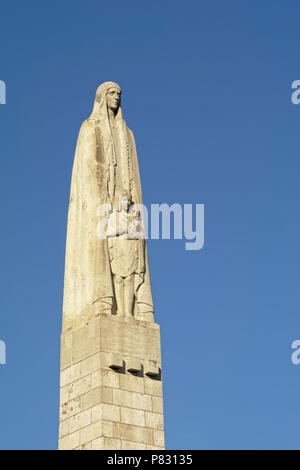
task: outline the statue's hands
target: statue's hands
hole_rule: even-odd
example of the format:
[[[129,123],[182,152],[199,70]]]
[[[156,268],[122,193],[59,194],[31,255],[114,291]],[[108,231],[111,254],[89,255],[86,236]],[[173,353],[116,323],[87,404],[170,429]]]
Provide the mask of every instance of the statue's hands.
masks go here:
[[[141,238],[141,227],[140,223],[136,218],[135,221],[133,221],[129,224],[128,229],[128,233],[129,239],[137,239]]]
[[[136,210],[133,210],[129,212],[127,216],[128,217],[128,221],[131,222],[135,220],[140,220],[140,211]]]

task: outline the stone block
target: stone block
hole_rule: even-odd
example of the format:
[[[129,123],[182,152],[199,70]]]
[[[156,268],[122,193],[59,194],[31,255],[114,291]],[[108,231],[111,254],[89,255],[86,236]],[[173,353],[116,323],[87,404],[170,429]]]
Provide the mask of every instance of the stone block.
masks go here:
[[[66,335],[62,335],[61,338],[61,344],[60,363],[60,369],[62,370],[72,365],[72,334],[68,334]]]
[[[100,319],[93,321],[84,326],[73,331],[72,344],[72,360],[74,364],[100,351]]]
[[[164,447],[165,443],[164,442],[164,432],[159,430],[153,430],[154,445],[161,447]]]
[[[62,450],[69,450],[74,449],[79,446],[80,442],[80,440],[79,431],[78,431],[64,437],[60,439],[59,440],[59,449]]]
[[[131,356],[130,358],[130,356],[126,358],[126,367],[128,372],[141,373],[142,369],[142,363],[141,359]]]
[[[156,396],[152,396],[152,408],[153,412],[159,413],[163,413],[163,401],[162,397]]]
[[[63,403],[69,401],[69,385],[67,385],[65,386],[60,388],[60,403]]]
[[[120,386],[120,379],[125,374],[120,374],[117,372],[112,370],[106,369],[100,369],[100,371],[97,371],[97,375],[98,373],[100,377],[99,379],[101,383],[102,386],[105,386],[115,388],[119,388]]]
[[[153,378],[147,377],[145,377],[145,393],[151,395],[162,397],[162,382]]]
[[[69,399],[73,399],[88,392],[90,390],[96,387],[92,387],[92,375],[90,374],[76,381],[69,385]]]
[[[90,441],[86,443],[81,445],[73,450],[92,450],[92,441]]]
[[[119,377],[119,385],[120,389],[140,393],[144,393],[144,378],[130,374],[126,373],[128,374],[120,374]]]
[[[103,419],[102,424],[102,436],[105,437],[110,437],[110,438],[114,437],[113,430],[113,422],[109,421],[104,421]]]
[[[80,364],[80,376],[83,377],[90,374],[95,371],[96,371],[101,368],[100,367],[100,361],[101,353],[96,353],[81,361]]]
[[[102,436],[102,424],[101,422],[97,422],[87,426],[79,431],[80,433],[80,444],[83,444],[90,441],[94,440]]]
[[[144,358],[150,358],[153,360],[160,361],[160,334],[159,329],[141,326],[141,322],[129,318],[126,322],[120,321],[113,321],[108,318],[103,318],[101,321],[101,327],[100,331],[101,335],[101,350],[106,351],[110,351],[115,353],[119,353],[123,355]]]
[[[151,396],[139,393],[123,390],[117,389],[113,389],[113,404],[125,407],[144,410],[152,411],[152,403]]]
[[[121,450],[121,443],[120,439],[116,439],[104,437],[102,437],[92,441],[92,449],[95,450]]]
[[[65,420],[60,422],[59,427],[59,435],[61,438],[69,434],[69,419],[65,419]]]
[[[100,403],[107,403],[112,404],[113,402],[112,388],[108,387],[101,387],[103,386],[93,389],[80,397],[80,410],[83,411],[89,408],[91,408]]]
[[[121,418],[120,407],[115,405],[109,404],[101,403],[92,408],[92,421],[95,422],[95,421],[104,419],[105,420],[121,422]]]
[[[149,412],[145,412],[145,417],[146,427],[147,427],[159,430],[163,430],[164,426],[163,425],[163,415],[160,413]]]
[[[69,418],[69,432],[71,433],[76,431],[91,424],[91,408],[87,410],[79,413]]]
[[[154,444],[153,437],[153,430],[143,427],[136,426],[122,423],[114,423],[114,428],[113,430],[115,438],[123,440],[127,440],[139,443],[146,444]]]
[[[83,411],[96,405],[101,402],[101,387],[98,387],[88,392],[80,397],[80,409]]]
[[[121,410],[121,419],[122,423],[134,425],[144,427],[145,425],[145,412],[142,410],[135,409],[131,408],[126,408],[122,407]]]
[[[60,387],[64,387],[64,386],[69,384],[72,383],[80,378],[80,364],[75,364],[61,371],[60,378]]]
[[[166,447],[160,446],[151,445],[147,444],[146,446],[146,450],[164,450],[165,448]]]
[[[151,377],[157,377],[159,374],[160,369],[159,364],[159,362],[157,361],[147,359],[143,361],[144,369],[145,374]]]
[[[124,440],[121,441],[122,445],[122,450],[146,450],[147,448],[147,444],[143,444],[135,442]]]
[[[80,398],[78,397],[68,402],[62,403],[60,407],[60,420],[63,420],[72,416],[80,412]]]
[[[108,358],[109,361],[108,366],[113,369],[119,370],[122,369],[122,371],[125,367],[123,356],[122,354],[118,353],[110,353],[110,354]]]

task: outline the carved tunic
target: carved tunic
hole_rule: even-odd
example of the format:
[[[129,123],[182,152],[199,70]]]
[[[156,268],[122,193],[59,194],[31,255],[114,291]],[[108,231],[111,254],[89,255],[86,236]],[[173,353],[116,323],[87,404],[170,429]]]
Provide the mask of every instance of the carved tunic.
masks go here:
[[[144,272],[144,259],[143,240],[142,238],[134,239],[129,239],[127,233],[124,234],[108,238],[109,252],[111,264],[111,269],[113,274],[120,276],[124,278],[133,274],[140,274]],[[115,232],[115,224],[118,224],[118,228],[123,232],[123,231],[127,232],[130,221],[128,215],[124,210],[117,213],[117,217],[111,216],[108,221],[108,229],[109,233]],[[134,227],[140,230],[140,223],[137,219]]]

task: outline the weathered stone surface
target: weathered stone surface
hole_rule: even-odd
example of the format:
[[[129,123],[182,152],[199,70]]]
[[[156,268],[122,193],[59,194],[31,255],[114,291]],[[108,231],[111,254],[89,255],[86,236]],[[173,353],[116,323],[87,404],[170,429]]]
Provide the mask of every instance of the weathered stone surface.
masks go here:
[[[113,403],[123,407],[126,407],[136,409],[152,411],[152,405],[151,396],[149,395],[122,390],[113,389]]]
[[[163,446],[159,446],[151,445],[147,444],[146,446],[146,450],[163,450],[166,448]]]
[[[75,364],[61,371],[60,382],[60,386],[63,387],[68,384],[72,383],[80,378],[80,364]],[[61,353],[61,358],[64,354],[64,351],[62,348]]]
[[[148,428],[142,427],[121,423],[114,423],[114,427],[113,431],[114,433],[114,437],[123,440],[128,440],[139,443],[146,444],[154,444],[153,437],[153,430]]]
[[[90,374],[91,373],[100,369],[100,362],[101,354],[97,353],[80,362],[80,377],[83,377]]]
[[[72,433],[78,430],[91,424],[91,408],[87,410],[79,413],[73,416],[68,419],[69,429],[69,433]]]
[[[92,441],[92,449],[95,450],[103,449],[108,450],[120,450],[122,449],[121,444],[121,440],[112,438],[102,437],[103,438],[96,439]]]
[[[121,419],[122,423],[135,425],[144,427],[145,425],[145,412],[142,410],[135,409],[131,408],[126,408],[122,407],[121,410]]]
[[[146,450],[147,448],[147,444],[145,444],[129,441],[126,440],[122,440],[122,450]]]
[[[119,388],[123,390],[132,391],[140,393],[144,393],[145,389],[144,385],[144,381],[143,377],[133,376],[135,375],[129,374],[120,374],[119,379]]]
[[[120,422],[121,420],[121,414],[120,407],[115,405],[110,404],[100,403],[100,404],[92,408],[92,421],[94,422],[100,420],[104,420]]]
[[[59,449],[62,450],[71,450],[76,448],[80,443],[80,438],[79,431],[78,431],[64,437],[59,440]]]
[[[141,325],[141,322],[130,319],[125,322],[112,322],[107,318],[103,318],[101,325],[101,350],[115,352],[130,356],[134,358],[142,358],[151,357],[155,360],[160,361],[161,354],[160,349],[160,336],[159,329],[148,328]]]
[[[157,365],[161,367],[160,358],[159,329],[145,326],[150,323],[133,320],[100,317],[92,322],[98,325],[86,325],[80,329],[80,335],[75,331],[68,333],[68,342],[62,340],[62,356],[65,351],[65,345],[77,348],[83,353],[81,361],[73,363],[61,371],[61,386],[60,441],[59,448],[71,448],[80,450],[102,448],[96,446],[109,446],[104,448],[145,449],[148,445],[158,449],[164,447],[163,428],[163,413],[162,384],[161,380],[147,376],[144,369],[144,364],[150,364],[154,372]],[[111,369],[110,365],[115,354],[119,354],[126,367],[117,370]],[[105,334],[115,336],[111,342],[107,337],[103,343],[107,349],[114,341],[115,351],[102,350],[101,339]],[[139,364],[143,365],[142,369],[136,373],[127,371],[129,365],[134,367]],[[97,347],[80,345],[80,341],[90,343],[91,340],[97,342]],[[150,350],[148,342],[150,337],[155,337],[154,350]],[[72,358],[77,361],[79,355],[72,352]],[[69,339],[74,333],[76,337],[75,341]],[[86,357],[86,350],[89,350],[90,356]],[[135,337],[138,333],[140,337],[138,342]],[[123,333],[117,324],[124,328]],[[154,356],[159,360],[150,360]],[[128,353],[134,350],[134,355]],[[71,354],[68,348],[67,355]],[[111,328],[107,325],[111,322]],[[99,333],[98,337],[95,332]]]
[[[100,437],[102,437],[103,433],[102,423],[103,422],[99,421],[97,422],[89,425],[85,427],[80,430],[80,444],[83,444],[91,441]]]
[[[146,377],[145,380],[145,393],[147,394],[161,397],[162,395],[162,388],[161,381]]]
[[[77,447],[73,450],[93,450],[92,447],[92,441],[91,441],[89,442],[88,442],[79,446],[80,447]]]
[[[163,401],[162,397],[156,396],[152,396],[152,408],[153,412],[162,413],[163,413]]]
[[[123,376],[123,374],[119,374],[112,370],[102,369],[99,372],[101,384],[104,386],[115,388],[120,388],[120,382]]]
[[[164,442],[164,435],[163,431],[155,430],[153,432],[154,441],[154,445],[162,447],[164,447],[165,443]]]
[[[60,422],[59,429],[59,433],[60,437],[64,437],[69,434],[69,421],[68,419],[64,419],[66,420]]]
[[[145,374],[152,377],[156,377],[159,375],[160,369],[160,364],[158,361],[154,360],[145,360],[143,362]]]
[[[77,397],[86,393],[94,388],[96,388],[92,386],[92,375],[90,374],[76,381],[69,385],[69,399],[71,400]]]
[[[161,413],[145,412],[145,419],[146,427],[159,430],[163,430],[163,416]]]
[[[80,397],[80,410],[83,411],[96,405],[99,403],[106,403],[111,404],[113,403],[112,398],[112,389],[108,387],[104,387],[102,386],[94,389],[88,392],[81,396]]]
[[[61,403],[60,410],[60,419],[61,421],[74,415],[80,412],[80,399],[78,396],[78,398],[71,400],[70,401]]]

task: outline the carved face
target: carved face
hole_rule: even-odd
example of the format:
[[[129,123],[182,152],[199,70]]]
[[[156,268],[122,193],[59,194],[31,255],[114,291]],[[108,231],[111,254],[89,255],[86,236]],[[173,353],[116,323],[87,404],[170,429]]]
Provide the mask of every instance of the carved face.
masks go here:
[[[121,94],[120,90],[116,88],[112,88],[108,90],[107,95],[107,106],[114,111],[116,111],[118,108],[120,104],[120,100]]]
[[[126,211],[127,212],[130,205],[130,202],[126,195],[121,195],[123,196],[120,196],[119,202],[120,206],[120,210]]]

